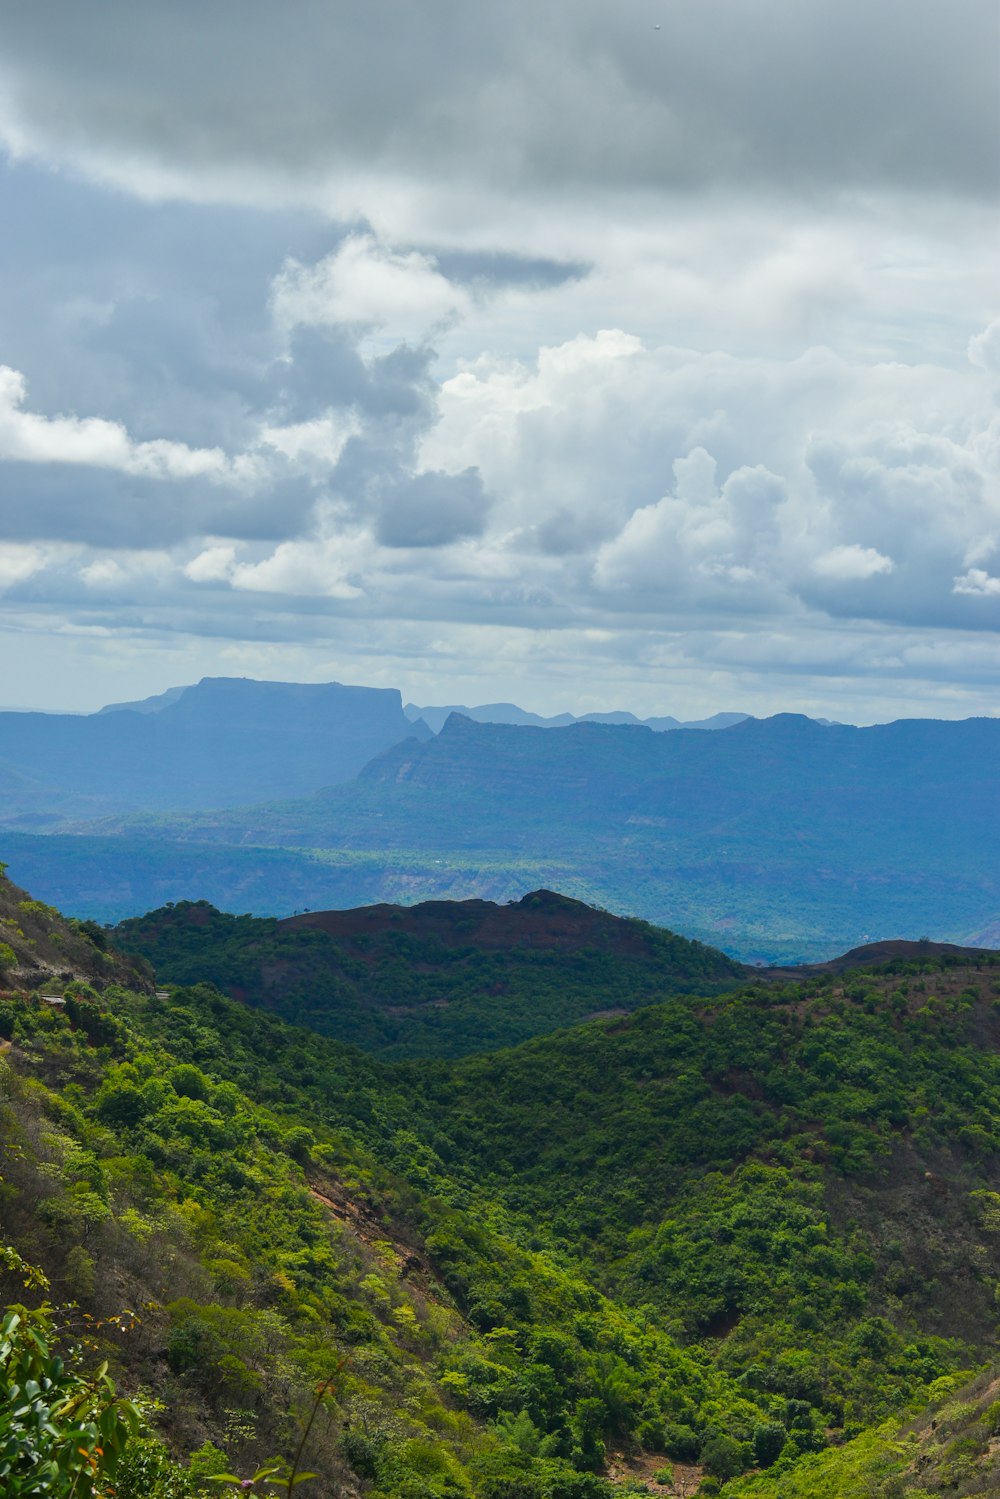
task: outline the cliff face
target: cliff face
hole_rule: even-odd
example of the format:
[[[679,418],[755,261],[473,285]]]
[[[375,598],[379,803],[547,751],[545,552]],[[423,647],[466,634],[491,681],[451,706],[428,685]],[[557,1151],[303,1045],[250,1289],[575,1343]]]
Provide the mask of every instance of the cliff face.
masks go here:
[[[327,684],[299,684],[216,678],[188,687],[151,710],[143,704],[87,715],[0,713],[0,785],[3,826],[29,829],[57,827],[68,820],[144,812],[223,807],[304,794],[353,778],[372,756],[402,740],[430,736],[426,726],[406,719],[398,691]]]

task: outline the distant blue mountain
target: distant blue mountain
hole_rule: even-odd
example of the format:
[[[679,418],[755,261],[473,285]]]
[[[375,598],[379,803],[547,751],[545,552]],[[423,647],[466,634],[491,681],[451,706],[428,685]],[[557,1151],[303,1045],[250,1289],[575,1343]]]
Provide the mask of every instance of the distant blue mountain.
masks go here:
[[[66,820],[114,814],[220,808],[302,794],[352,779],[373,756],[406,738],[429,739],[431,731],[405,717],[399,691],[327,684],[297,684],[208,677],[192,687],[178,688],[139,703],[114,705],[93,715],[0,712],[0,826],[45,829]]]
[[[99,710],[100,714],[128,711],[148,714],[158,712],[178,701],[180,697],[192,689],[188,686],[180,686],[168,689],[162,693],[140,700],[107,705]]]
[[[477,722],[546,728],[564,728],[576,723],[590,722],[611,725],[646,726],[657,732],[667,732],[684,728],[711,730],[726,729],[746,720],[749,715],[737,712],[719,712],[703,720],[683,721],[669,715],[641,719],[629,711],[594,712],[576,716],[567,712],[547,717],[522,709],[516,704],[501,702],[469,707],[457,704],[420,707],[409,702],[403,710],[412,721],[422,720],[437,735],[453,712]]]

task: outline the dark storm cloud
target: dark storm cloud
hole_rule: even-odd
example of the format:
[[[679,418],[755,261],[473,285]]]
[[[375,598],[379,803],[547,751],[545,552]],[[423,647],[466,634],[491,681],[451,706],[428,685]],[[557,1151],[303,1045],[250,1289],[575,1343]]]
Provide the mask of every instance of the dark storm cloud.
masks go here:
[[[482,535],[490,506],[478,470],[471,468],[457,475],[429,472],[401,479],[384,492],[377,529],[378,538],[387,546],[398,548],[443,546],[463,537]]]
[[[582,262],[561,263],[550,259],[497,252],[479,252],[450,250],[438,254],[436,258],[439,271],[454,283],[475,289],[486,288],[492,291],[500,287],[516,287],[534,290],[554,288],[585,276],[590,268]]]
[[[169,482],[76,465],[8,462],[0,465],[0,523],[3,537],[18,542],[57,540],[99,548],[132,549],[175,546],[198,534],[223,535],[242,540],[274,541],[302,531],[316,497],[314,486],[300,475],[273,473],[258,491],[245,491],[203,481],[176,479]]]
[[[107,0],[96,8],[68,0],[4,7],[0,32],[8,77],[12,136],[28,146],[193,174],[232,172],[309,190],[332,173],[362,171],[447,176],[563,191],[598,185],[656,187],[724,182],[928,186],[979,192],[995,185],[997,10],[992,0],[965,0],[946,9],[938,0],[757,0],[671,0],[667,3],[595,0],[494,0],[489,6],[442,0],[415,7],[409,0],[302,0],[290,9],[262,0],[219,0],[207,7],[190,0],[157,7]]]

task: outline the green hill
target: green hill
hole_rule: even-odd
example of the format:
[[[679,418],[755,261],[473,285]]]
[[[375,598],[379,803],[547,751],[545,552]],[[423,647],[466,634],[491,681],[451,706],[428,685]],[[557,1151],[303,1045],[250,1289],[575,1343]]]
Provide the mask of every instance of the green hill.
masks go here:
[[[388,1063],[196,984],[162,996],[112,983],[73,994],[60,1014],[14,985],[0,1001],[3,1234],[19,1253],[47,1270],[57,1295],[91,1320],[81,1363],[109,1356],[121,1386],[157,1396],[161,1437],[185,1464],[143,1488],[129,1472],[156,1444],[138,1448],[118,1499],[170,1499],[198,1488],[212,1462],[242,1473],[295,1445],[318,1381],[339,1370],[309,1442],[314,1491],[413,1499],[596,1499],[617,1490],[781,1497],[977,1493],[992,1460],[994,1399],[989,1378],[961,1387],[997,1354],[1000,1180],[1000,955],[925,952],[875,968],[813,974],[794,984],[762,982],[709,998],[686,995],[481,1056]],[[128,1307],[142,1323],[124,1336],[108,1320]],[[10,1300],[31,1296],[8,1277]]]
[[[312,912],[281,921],[226,915],[204,902],[183,902],[119,924],[113,935],[117,945],[152,962],[161,980],[184,984],[207,980],[229,994],[317,1031],[388,1056],[458,1055],[509,1045],[606,1010],[626,1011],[676,992],[717,993],[742,981],[746,972],[724,954],[640,921],[624,920],[544,889],[503,907],[485,901],[431,902],[409,907],[381,905],[346,911]]]

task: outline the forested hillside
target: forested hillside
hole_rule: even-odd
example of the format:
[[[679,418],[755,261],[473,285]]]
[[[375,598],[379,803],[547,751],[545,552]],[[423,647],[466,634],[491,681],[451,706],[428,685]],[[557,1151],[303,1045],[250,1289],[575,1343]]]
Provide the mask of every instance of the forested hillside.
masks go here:
[[[327,1035],[394,1057],[458,1055],[512,1044],[601,1012],[632,1009],[675,992],[713,994],[743,981],[745,970],[721,953],[640,921],[624,920],[549,891],[536,891],[505,907],[482,901],[434,902],[405,907],[380,905],[345,911],[312,912],[281,921],[226,915],[204,902],[182,902],[120,924],[113,933],[115,944],[152,962],[161,979],[182,984],[209,981],[231,995]]]
[[[990,1379],[953,1394],[996,1354],[1000,1175],[1000,955],[899,960],[881,969],[816,975],[794,985],[761,983],[710,998],[683,996],[482,1057],[388,1064],[197,985],[159,996],[114,984],[74,988],[62,1013],[13,985],[2,998],[3,1226],[8,1244],[48,1273],[56,1295],[99,1323],[81,1360],[109,1357],[123,1389],[147,1388],[164,1401],[159,1433],[182,1463],[173,1491],[123,1487],[122,1496],[192,1492],[221,1464],[243,1476],[274,1454],[289,1456],[322,1385],[308,1461],[317,1489],[413,1498],[586,1499],[629,1484],[668,1494],[842,1495],[972,1493],[991,1461],[995,1411]],[[142,1323],[123,1335],[107,1319],[134,1310]],[[166,1474],[168,1459],[150,1438],[140,1450]],[[939,1414],[907,1422],[934,1401]]]

